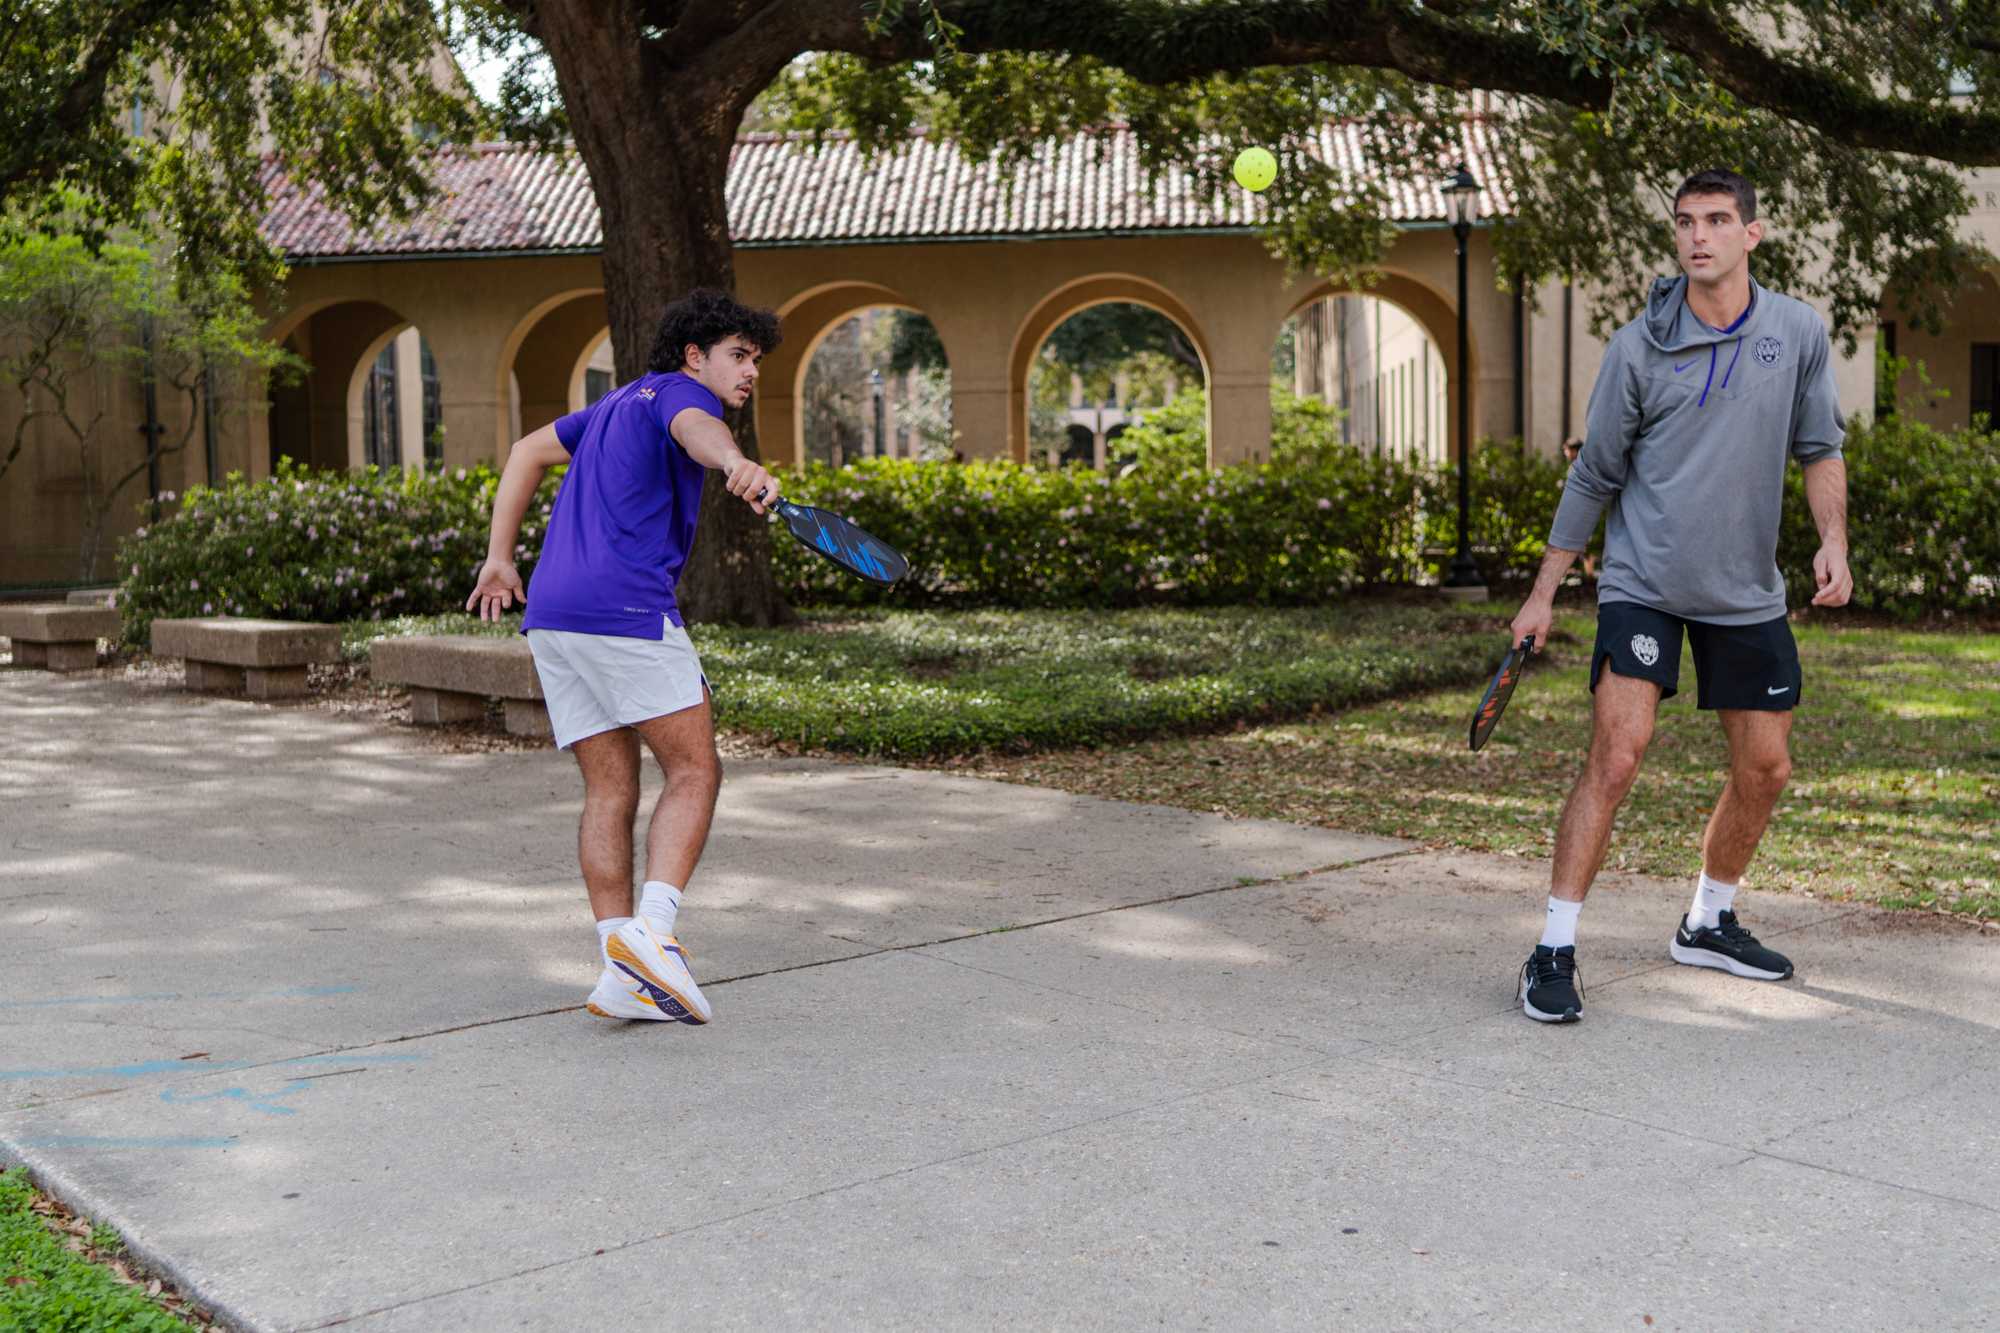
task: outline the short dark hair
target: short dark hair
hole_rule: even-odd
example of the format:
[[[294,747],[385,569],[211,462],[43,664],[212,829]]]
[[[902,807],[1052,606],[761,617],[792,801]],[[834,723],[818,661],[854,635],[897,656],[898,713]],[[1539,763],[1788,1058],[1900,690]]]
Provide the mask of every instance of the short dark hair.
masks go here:
[[[770,310],[752,308],[739,303],[728,294],[714,288],[697,288],[665,307],[649,357],[648,369],[652,372],[673,372],[683,368],[685,348],[691,344],[707,353],[720,341],[735,334],[742,337],[767,355],[779,345],[782,338],[778,316]]]
[[[1754,186],[1743,176],[1725,169],[1712,168],[1698,171],[1687,177],[1676,193],[1673,203],[1677,214],[1681,200],[1690,195],[1726,194],[1732,197],[1737,207],[1740,222],[1747,224],[1756,219],[1756,195]]]

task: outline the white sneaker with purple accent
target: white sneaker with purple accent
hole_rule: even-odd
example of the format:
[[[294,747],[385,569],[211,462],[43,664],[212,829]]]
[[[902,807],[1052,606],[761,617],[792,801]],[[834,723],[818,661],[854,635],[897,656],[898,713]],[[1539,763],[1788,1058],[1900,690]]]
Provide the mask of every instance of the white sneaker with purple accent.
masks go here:
[[[650,997],[645,988],[618,968],[607,962],[585,1006],[588,1012],[599,1017],[623,1020],[675,1021],[670,1015],[663,1013]]]
[[[687,965],[687,955],[675,938],[658,936],[641,916],[636,916],[615,930],[606,943],[607,962],[637,987],[664,1017],[692,1024],[705,1024],[712,1018],[712,1009],[696,984]]]

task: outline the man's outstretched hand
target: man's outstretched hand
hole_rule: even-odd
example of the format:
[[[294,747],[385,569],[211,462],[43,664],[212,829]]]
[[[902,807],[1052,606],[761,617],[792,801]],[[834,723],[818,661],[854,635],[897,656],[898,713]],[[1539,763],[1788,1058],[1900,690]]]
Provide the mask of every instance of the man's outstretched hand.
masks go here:
[[[746,500],[758,515],[764,514],[768,506],[779,497],[779,488],[766,469],[747,458],[738,460],[726,475],[725,485],[730,494]]]

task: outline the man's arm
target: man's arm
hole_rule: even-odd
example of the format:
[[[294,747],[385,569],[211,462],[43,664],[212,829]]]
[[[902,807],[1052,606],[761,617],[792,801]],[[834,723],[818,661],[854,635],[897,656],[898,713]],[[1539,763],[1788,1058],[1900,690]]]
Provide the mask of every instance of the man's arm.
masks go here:
[[[1546,549],[1544,559],[1534,584],[1511,626],[1513,645],[1518,647],[1529,634],[1535,638],[1537,653],[1546,647],[1553,619],[1553,602],[1555,595],[1572,564],[1583,553],[1579,550],[1551,546]]]
[[[1848,565],[1846,477],[1844,459],[1836,453],[1806,465],[1803,471],[1806,496],[1823,543],[1812,561],[1817,589],[1811,605],[1834,607],[1845,605],[1851,596],[1853,584]]]
[[[726,425],[714,416],[698,408],[684,408],[673,417],[670,429],[674,439],[690,457],[704,466],[724,472],[726,490],[750,504],[756,513],[764,514],[767,502],[778,499],[779,489],[765,468],[742,455]]]
[[[525,602],[524,589],[512,555],[526,510],[549,467],[568,462],[570,455],[550,423],[520,439],[511,447],[494,499],[487,557],[465,609],[477,612],[483,620],[495,621],[517,601]]]
[[[1511,627],[1515,647],[1532,633],[1539,651],[1545,647],[1553,618],[1553,600],[1568,570],[1587,546],[1607,504],[1622,491],[1628,474],[1630,453],[1643,415],[1637,378],[1626,364],[1623,341],[1616,338],[1609,344],[1585,414],[1586,435],[1567,476],[1540,571]]]

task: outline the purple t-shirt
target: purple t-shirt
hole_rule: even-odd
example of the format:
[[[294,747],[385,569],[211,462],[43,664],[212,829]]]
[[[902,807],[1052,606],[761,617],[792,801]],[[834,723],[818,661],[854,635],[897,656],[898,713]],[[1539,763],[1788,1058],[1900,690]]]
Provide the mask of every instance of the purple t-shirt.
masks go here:
[[[672,437],[669,426],[677,413],[692,407],[722,419],[723,407],[714,393],[683,373],[650,373],[611,391],[588,408],[555,421],[556,435],[572,456],[553,507],[540,558],[528,588],[523,630],[540,628],[655,640],[663,639],[665,622],[682,625],[674,589],[693,542],[706,468],[688,455]]]

